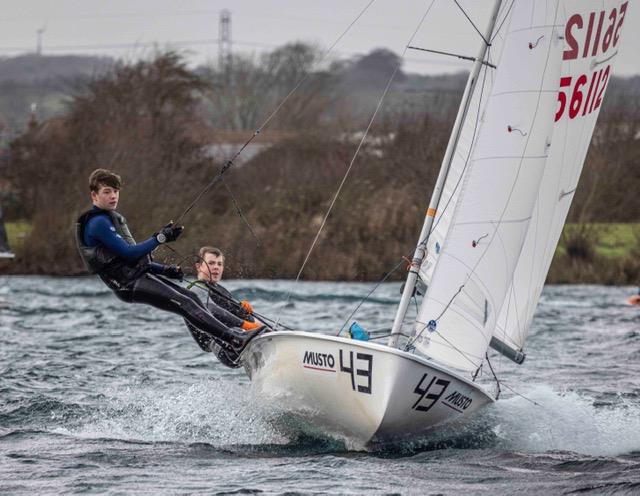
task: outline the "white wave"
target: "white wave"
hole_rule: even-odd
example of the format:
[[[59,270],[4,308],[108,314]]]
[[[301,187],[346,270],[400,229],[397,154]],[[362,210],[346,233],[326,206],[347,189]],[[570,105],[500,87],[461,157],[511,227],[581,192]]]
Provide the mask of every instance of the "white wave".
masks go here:
[[[485,418],[489,418],[500,447],[507,449],[534,452],[558,450],[600,456],[613,456],[640,450],[640,404],[621,399],[614,407],[594,406],[594,399],[574,392],[559,393],[548,386],[540,385],[526,391],[520,391],[523,395],[541,406],[537,406],[525,399],[517,396],[506,400],[501,400],[486,412]]]
[[[274,432],[251,404],[247,385],[230,378],[232,380],[208,379],[188,386],[180,385],[166,389],[160,389],[148,384],[141,383],[104,392],[105,397],[101,402],[104,407],[72,426],[56,429],[57,432],[84,438],[105,438],[132,441],[161,442],[208,443],[218,447],[234,445],[257,445],[289,442]]]

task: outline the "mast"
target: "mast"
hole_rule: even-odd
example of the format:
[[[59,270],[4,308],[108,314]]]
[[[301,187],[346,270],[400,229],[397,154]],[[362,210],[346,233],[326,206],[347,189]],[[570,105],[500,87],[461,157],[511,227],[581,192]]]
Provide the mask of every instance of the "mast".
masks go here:
[[[491,38],[497,19],[502,0],[495,0],[494,7],[477,56],[465,88],[457,116],[452,131],[451,137],[446,150],[438,177],[432,195],[423,225],[413,257],[405,285],[394,321],[388,343],[389,347],[396,347],[408,306],[413,295],[418,276],[419,270],[425,255],[426,245],[433,223],[441,197],[444,184],[450,168],[454,152],[458,143],[462,127],[467,115],[471,99],[477,84],[479,74],[484,62],[484,58],[489,46],[485,41]]]

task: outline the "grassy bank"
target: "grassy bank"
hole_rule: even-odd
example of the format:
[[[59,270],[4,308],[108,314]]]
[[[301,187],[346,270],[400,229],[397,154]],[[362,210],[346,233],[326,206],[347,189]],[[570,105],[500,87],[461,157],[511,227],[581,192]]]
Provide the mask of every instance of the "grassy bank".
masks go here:
[[[549,272],[547,282],[562,284],[583,283],[606,284],[640,284],[640,223],[599,223],[597,224],[567,224],[564,229]],[[25,221],[7,223],[6,227],[10,245],[18,257],[15,265],[20,266],[19,259],[25,242],[31,234],[31,224]],[[340,275],[335,273],[334,278]],[[9,271],[14,272],[12,267]]]
[[[17,222],[10,222],[5,224],[9,244],[14,252],[20,251],[25,241],[31,233],[32,229],[30,223],[26,221],[19,221]]]
[[[554,283],[640,284],[640,224],[636,223],[602,223],[600,224],[569,224],[565,226],[546,282]]]

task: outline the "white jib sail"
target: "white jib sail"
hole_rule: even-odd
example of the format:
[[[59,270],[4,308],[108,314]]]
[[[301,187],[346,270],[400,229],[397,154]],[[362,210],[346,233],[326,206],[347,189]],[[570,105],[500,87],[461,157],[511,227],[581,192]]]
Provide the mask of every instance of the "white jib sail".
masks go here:
[[[620,46],[620,36],[629,5],[629,1],[575,0],[562,0],[560,4],[560,17],[563,21],[564,50],[552,145],[527,236],[505,304],[502,308],[494,335],[506,344],[517,349],[522,349],[573,197],[588,149],[606,88],[610,79],[613,62]]]
[[[563,48],[560,38],[563,26],[557,24],[558,2],[544,2],[516,1],[514,6],[494,84],[482,117],[470,158],[466,164],[455,204],[447,207],[454,210],[435,264],[428,288],[417,317],[414,343],[421,352],[444,364],[471,372],[481,365],[510,285],[536,202],[538,189],[543,176],[552,135]],[[545,8],[536,7],[541,2]]]

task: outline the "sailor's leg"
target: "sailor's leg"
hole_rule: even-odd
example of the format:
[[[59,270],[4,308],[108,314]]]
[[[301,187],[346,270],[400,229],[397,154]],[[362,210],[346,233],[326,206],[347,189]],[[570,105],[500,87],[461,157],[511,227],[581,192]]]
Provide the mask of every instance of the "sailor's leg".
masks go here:
[[[216,304],[211,300],[208,301],[206,305],[201,300],[194,292],[176,284],[173,282],[161,276],[155,276],[170,286],[177,291],[194,300],[199,305],[205,308],[218,320],[229,327],[243,327],[244,320]]]
[[[185,324],[190,332],[193,338],[201,349],[206,352],[211,352],[213,349],[213,344],[215,340],[212,336],[204,332],[193,326],[190,322],[185,319]]]
[[[207,311],[202,305],[196,295],[189,291],[172,283],[168,284],[165,280],[148,273],[143,275],[134,282],[127,291],[126,295],[118,295],[126,301],[149,304],[159,309],[180,315],[196,328],[209,334],[223,345],[238,352],[242,351],[248,342],[263,329],[248,331],[227,327]]]
[[[170,284],[154,275],[146,273],[133,282],[130,293],[130,302],[149,304],[159,309],[180,315],[197,328],[217,337],[223,337],[227,327],[212,316],[197,300],[178,290],[178,286]]]

